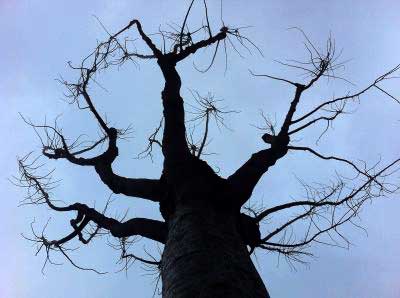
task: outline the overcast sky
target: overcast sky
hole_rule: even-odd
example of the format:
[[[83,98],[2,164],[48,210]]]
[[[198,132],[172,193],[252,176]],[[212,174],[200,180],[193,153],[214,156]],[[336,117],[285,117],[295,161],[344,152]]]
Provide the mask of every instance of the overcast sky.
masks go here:
[[[44,207],[17,207],[25,192],[13,186],[7,179],[17,173],[16,157],[41,148],[33,131],[19,118],[19,112],[39,123],[61,115],[59,123],[70,138],[83,134],[96,137],[96,124],[90,114],[63,102],[63,89],[54,79],[61,75],[71,79],[75,75],[66,65],[67,61],[78,62],[92,50],[98,40],[104,40],[107,35],[93,16],[97,16],[110,32],[115,32],[134,18],[140,19],[146,32],[156,32],[160,26],[182,22],[188,1],[56,1],[0,0],[0,31],[2,40],[0,50],[0,139],[2,143],[0,151],[2,215],[0,221],[0,296],[21,298],[108,297],[151,297],[155,287],[154,276],[135,263],[126,274],[116,273],[121,267],[117,264],[118,254],[101,239],[71,254],[79,265],[109,272],[105,276],[75,269],[60,256],[54,256],[63,266],[47,265],[42,275],[43,254],[35,255],[35,248],[21,237],[21,233],[29,235],[31,221],[39,229],[51,218],[47,232],[50,239],[67,234],[70,215],[55,214]],[[228,67],[226,73],[222,50],[213,68],[205,75],[195,71],[193,66],[206,67],[212,53],[204,53],[180,65],[185,100],[190,100],[189,88],[204,94],[211,92],[229,108],[242,111],[228,117],[225,122],[232,130],[212,129],[213,137],[208,150],[219,154],[209,156],[208,161],[224,177],[230,174],[256,150],[262,148],[261,133],[253,126],[262,124],[260,109],[280,123],[294,91],[281,83],[251,77],[247,69],[301,81],[297,73],[274,63],[274,59],[301,59],[307,56],[301,34],[287,28],[295,26],[302,28],[317,45],[322,47],[331,32],[338,50],[343,49],[342,60],[349,60],[342,74],[356,85],[323,81],[307,95],[299,111],[306,111],[324,97],[345,94],[367,85],[375,78],[400,62],[399,16],[400,2],[395,0],[369,1],[252,1],[224,0],[222,16],[227,27],[252,26],[242,31],[263,51],[263,57],[253,48],[251,53],[240,47],[244,60],[228,47]],[[368,203],[361,214],[362,224],[369,233],[347,226],[342,230],[352,240],[353,246],[348,250],[317,245],[311,251],[317,256],[306,266],[298,265],[294,271],[284,260],[273,254],[256,251],[256,265],[272,297],[318,297],[337,298],[400,297],[400,244],[399,219],[400,203],[396,197]],[[141,62],[139,67],[132,64],[108,72],[98,79],[107,91],[97,87],[91,89],[95,103],[113,125],[121,128],[133,124],[133,140],[121,143],[121,154],[115,165],[116,172],[133,177],[159,177],[162,163],[159,155],[153,161],[133,158],[146,146],[147,137],[157,125],[160,120],[162,76],[153,62]],[[363,159],[372,164],[381,157],[384,163],[396,157],[400,151],[398,138],[400,105],[374,90],[362,97],[359,103],[350,107],[354,114],[341,117],[316,147],[315,142],[323,126],[297,137],[297,144],[313,146],[322,152],[340,155],[350,159]],[[347,172],[346,168],[334,163],[319,163],[302,153],[286,156],[264,178],[253,194],[252,203],[267,206],[297,198],[303,193],[296,177],[301,177],[308,182],[327,181],[337,170]],[[53,196],[68,203],[80,201],[102,209],[111,192],[99,181],[92,169],[80,168],[60,161],[47,163],[49,168],[56,167],[55,177],[62,180]],[[129,215],[161,219],[157,207],[151,203],[115,195],[109,215],[121,215],[129,208]],[[221,26],[219,0],[209,4],[210,15],[216,32]],[[139,242],[134,251],[144,254],[143,247],[158,255],[153,242]],[[399,83],[384,86],[400,97]],[[200,19],[201,7],[196,6],[193,13],[193,25]]]

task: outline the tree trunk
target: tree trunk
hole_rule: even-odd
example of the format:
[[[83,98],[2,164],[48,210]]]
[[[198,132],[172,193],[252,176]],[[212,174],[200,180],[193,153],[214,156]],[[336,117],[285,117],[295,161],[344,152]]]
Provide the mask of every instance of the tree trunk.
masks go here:
[[[245,244],[238,231],[237,224],[237,219],[231,212],[224,210],[217,210],[213,204],[201,202],[202,207],[192,203],[188,206],[177,206],[173,216],[169,221],[169,232],[162,259],[161,270],[163,288],[162,292],[163,298],[206,297],[242,297],[261,298],[270,297],[258,273],[251,260]]]
[[[162,293],[164,298],[198,298],[219,297],[262,298],[269,297],[268,293],[250,258],[242,232],[239,232],[240,206],[236,200],[232,200],[234,192],[226,180],[218,176],[206,162],[190,154],[186,138],[183,100],[180,94],[181,80],[175,68],[176,60],[168,60],[166,56],[158,61],[165,79],[165,85],[162,95],[164,118],[165,125],[163,135],[162,147],[164,158],[163,178],[168,190],[165,198],[160,201],[160,211],[168,225],[168,234],[161,262],[161,272],[163,288]]]

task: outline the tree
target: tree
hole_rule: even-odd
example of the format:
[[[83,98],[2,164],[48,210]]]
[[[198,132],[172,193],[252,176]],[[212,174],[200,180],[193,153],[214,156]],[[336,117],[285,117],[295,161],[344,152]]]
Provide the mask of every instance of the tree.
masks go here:
[[[50,159],[64,159],[74,164],[94,168],[98,176],[114,193],[146,199],[158,203],[164,222],[142,218],[116,219],[80,203],[63,206],[51,198],[52,181],[50,175],[42,174],[35,161],[30,161],[28,156],[20,160],[21,183],[32,191],[28,196],[27,203],[48,205],[51,209],[61,212],[76,212],[76,218],[71,221],[72,233],[58,240],[48,240],[43,233],[33,231],[34,237],[28,238],[38,243],[40,249],[46,250],[48,259],[52,251],[57,250],[77,266],[69,256],[65,244],[76,237],[85,244],[106,231],[119,240],[123,259],[140,261],[160,267],[163,283],[163,296],[168,297],[195,295],[211,296],[266,297],[267,292],[252,263],[249,255],[256,247],[285,255],[292,261],[309,254],[307,249],[311,243],[330,240],[329,244],[340,245],[348,243],[338,228],[345,223],[352,223],[364,203],[370,199],[395,192],[398,187],[387,181],[400,160],[372,166],[340,157],[324,155],[310,147],[293,145],[294,136],[320,123],[329,124],[347,111],[346,105],[372,89],[378,90],[397,101],[381,84],[394,77],[399,66],[392,68],[358,91],[322,101],[313,109],[297,116],[295,114],[305,93],[323,78],[344,80],[335,74],[342,65],[333,40],[329,37],[325,51],[320,51],[304,34],[309,60],[281,63],[286,66],[303,70],[306,76],[304,83],[269,75],[252,74],[289,84],[294,90],[294,95],[287,112],[280,120],[280,129],[266,116],[263,138],[267,148],[255,153],[235,173],[223,179],[202,158],[209,138],[208,131],[212,119],[223,125],[223,116],[231,111],[218,108],[218,101],[211,96],[203,96],[197,91],[192,92],[198,103],[191,122],[198,128],[200,123],[204,125],[204,134],[198,143],[194,142],[187,123],[181,93],[181,81],[176,66],[203,48],[213,48],[210,66],[199,70],[206,71],[212,66],[219,50],[226,50],[229,46],[236,50],[241,46],[258,50],[251,40],[242,35],[242,29],[223,25],[217,33],[212,33],[205,1],[205,25],[195,30],[189,30],[188,25],[193,0],[182,24],[174,31],[160,31],[161,48],[152,36],[146,33],[138,20],[134,20],[97,47],[79,66],[69,65],[80,74],[77,83],[59,79],[67,88],[70,102],[91,113],[99,124],[102,134],[100,138],[89,145],[78,140],[71,142],[57,125],[38,125],[25,119],[39,133],[43,146],[43,155]],[[163,118],[155,132],[149,139],[150,143],[144,154],[151,154],[154,146],[160,146],[164,157],[164,166],[160,179],[140,179],[123,177],[113,172],[112,164],[118,155],[117,141],[129,135],[130,129],[116,129],[109,124],[95,106],[89,89],[96,83],[96,74],[114,66],[137,60],[155,61],[163,73],[165,84],[162,94]],[[350,167],[357,176],[353,180],[338,175],[336,180],[319,186],[305,184],[306,198],[260,210],[250,209],[246,214],[244,207],[261,177],[290,151],[303,151],[323,160],[334,160]],[[165,244],[162,260],[147,260],[127,252],[129,237],[139,235]],[[273,214],[290,210],[297,212],[285,222],[261,235],[259,224]],[[148,52],[138,52],[123,35],[136,30]],[[296,224],[307,224],[306,234],[295,237]],[[104,144],[108,145],[99,155],[93,154]],[[202,38],[197,37],[204,31],[206,36]]]

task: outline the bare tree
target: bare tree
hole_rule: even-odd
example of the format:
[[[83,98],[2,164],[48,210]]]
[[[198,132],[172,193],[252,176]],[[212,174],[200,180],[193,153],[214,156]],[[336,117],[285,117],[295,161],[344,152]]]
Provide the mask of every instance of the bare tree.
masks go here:
[[[219,51],[232,50],[240,55],[242,50],[259,52],[257,46],[241,32],[245,29],[227,26],[223,22],[219,30],[211,29],[206,1],[200,2],[204,10],[204,23],[196,28],[189,23],[194,0],[190,4],[182,23],[152,34],[146,33],[139,20],[133,20],[96,47],[79,65],[68,64],[79,75],[76,81],[59,80],[66,88],[69,102],[90,113],[99,126],[100,137],[88,143],[81,137],[71,141],[63,132],[56,119],[53,124],[37,124],[24,117],[25,122],[34,128],[42,144],[42,156],[52,160],[65,160],[75,165],[94,169],[100,179],[113,193],[152,201],[158,206],[164,221],[142,218],[113,218],[107,215],[107,207],[100,211],[78,202],[67,206],[51,196],[55,184],[51,173],[43,173],[40,160],[31,153],[18,160],[20,172],[17,183],[29,190],[24,204],[46,205],[56,212],[68,212],[76,216],[70,221],[71,233],[55,240],[49,240],[45,234],[45,227],[40,233],[32,227],[32,235],[25,238],[38,244],[38,253],[44,249],[47,262],[53,262],[50,255],[59,252],[74,266],[80,269],[98,271],[80,266],[70,258],[68,244],[74,238],[87,245],[94,237],[109,234],[119,240],[114,247],[121,250],[121,260],[126,268],[132,261],[140,261],[161,273],[162,297],[269,297],[267,290],[252,262],[250,256],[256,248],[284,255],[289,262],[296,261],[303,262],[311,253],[309,249],[313,242],[342,247],[348,245],[349,241],[340,229],[344,223],[358,225],[356,220],[365,202],[397,192],[399,187],[393,179],[393,173],[398,170],[399,158],[387,164],[348,160],[343,157],[322,154],[314,148],[304,145],[293,145],[293,138],[320,123],[326,124],[325,132],[333,121],[347,113],[347,105],[374,89],[398,103],[398,99],[382,86],[382,82],[396,78],[400,64],[380,75],[356,92],[321,100],[316,107],[300,115],[296,111],[301,104],[303,94],[323,79],[348,81],[337,74],[343,65],[333,39],[329,37],[323,50],[315,46],[301,29],[293,28],[303,35],[307,60],[280,62],[283,66],[300,70],[303,74],[303,81],[299,82],[269,74],[250,74],[285,84],[294,90],[294,94],[286,113],[279,118],[280,127],[263,114],[265,125],[258,128],[265,130],[262,138],[266,148],[255,153],[229,177],[222,177],[203,159],[209,139],[209,127],[214,120],[217,125],[224,126],[224,116],[235,111],[219,107],[219,101],[209,94],[205,96],[192,89],[196,104],[185,111],[181,90],[181,78],[175,66],[203,49],[211,49],[210,64],[203,69],[195,67],[198,71],[207,72],[213,65]],[[130,128],[120,129],[111,126],[95,105],[90,90],[97,85],[96,75],[129,62],[137,64],[139,60],[157,64],[166,82],[161,93],[163,116],[157,128],[149,138],[149,145],[139,156],[152,156],[154,147],[160,147],[163,158],[163,169],[159,179],[123,177],[114,172],[112,165],[118,155],[118,140],[129,137]],[[318,159],[341,163],[354,172],[353,177],[346,177],[338,173],[333,181],[312,185],[301,181],[305,191],[304,197],[272,207],[252,208],[247,205],[254,189],[263,175],[290,152],[304,152]],[[128,251],[136,236],[141,236],[163,244],[162,259],[138,256]],[[270,219],[279,212],[290,214],[283,223],[273,224]],[[193,129],[205,131],[199,141],[193,136]],[[137,43],[142,43],[143,52],[138,50]],[[263,227],[259,226],[266,219],[270,221]]]

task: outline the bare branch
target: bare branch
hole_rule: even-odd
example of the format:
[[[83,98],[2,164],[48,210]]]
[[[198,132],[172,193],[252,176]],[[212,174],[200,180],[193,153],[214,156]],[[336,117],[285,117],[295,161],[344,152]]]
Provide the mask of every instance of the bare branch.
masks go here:
[[[372,83],[363,89],[355,93],[350,94],[345,96],[338,97],[328,101],[326,101],[322,103],[312,110],[299,118],[292,121],[292,125],[293,124],[297,123],[309,117],[315,113],[319,111],[326,106],[334,104],[338,102],[351,100],[357,98],[368,91],[374,87],[380,82],[386,79],[396,72],[400,69],[400,64],[399,64],[387,72],[380,76]],[[393,97],[389,94],[392,99]]]
[[[134,235],[139,235],[157,241],[165,242],[166,228],[165,223],[153,220],[141,218],[134,218],[122,223],[115,219],[108,217],[92,208],[80,203],[76,203],[62,207],[56,206],[50,199],[47,188],[52,187],[51,176],[48,174],[40,176],[35,174],[39,168],[35,166],[35,162],[27,164],[28,156],[19,160],[20,177],[18,180],[20,186],[26,187],[28,191],[28,199],[30,204],[45,204],[53,210],[60,212],[65,212],[74,211],[78,213],[77,217],[71,224],[75,231],[60,240],[50,243],[56,245],[60,245],[65,243],[79,235],[81,236],[82,231],[90,221],[96,223],[99,227],[110,231],[113,236],[118,237],[126,237]],[[77,226],[81,221],[81,225]]]
[[[291,208],[304,207],[304,212],[297,215],[263,237],[262,236],[260,247],[267,249],[276,248],[288,249],[289,254],[292,248],[301,251],[308,248],[308,245],[313,242],[342,247],[340,240],[344,241],[347,246],[350,243],[341,233],[337,228],[346,223],[350,223],[360,228],[361,227],[352,221],[357,217],[362,206],[369,200],[397,192],[400,188],[384,181],[385,178],[392,174],[392,170],[399,170],[396,166],[400,161],[400,159],[397,159],[371,176],[358,187],[348,188],[342,179],[336,184],[316,189],[306,184],[307,194],[307,200],[296,201],[276,206],[265,210],[261,212],[256,216],[256,220],[260,221],[265,218],[276,212],[284,210],[291,210]],[[302,222],[308,221],[308,227],[303,238],[297,239],[292,236],[291,230],[295,223]],[[323,235],[327,236],[329,241],[319,240]],[[280,240],[276,241],[271,240],[279,235],[281,235]],[[333,232],[340,238],[335,240],[331,232]],[[347,194],[343,194],[348,189]],[[321,226],[325,223],[325,227]]]
[[[290,146],[288,146],[289,151],[290,150],[305,151],[309,152],[315,156],[316,156],[321,159],[326,160],[334,160],[339,161],[345,163],[349,165],[354,169],[355,169],[357,173],[370,177],[368,173],[368,172],[365,171],[356,166],[354,162],[348,160],[340,157],[334,156],[325,156],[319,153],[313,149],[308,147]]]
[[[252,76],[259,77],[264,77],[279,81],[282,81],[292,85],[296,87],[300,84],[298,83],[296,83],[289,80],[273,76],[264,74],[257,74],[253,73],[250,69],[249,72],[250,72]]]

